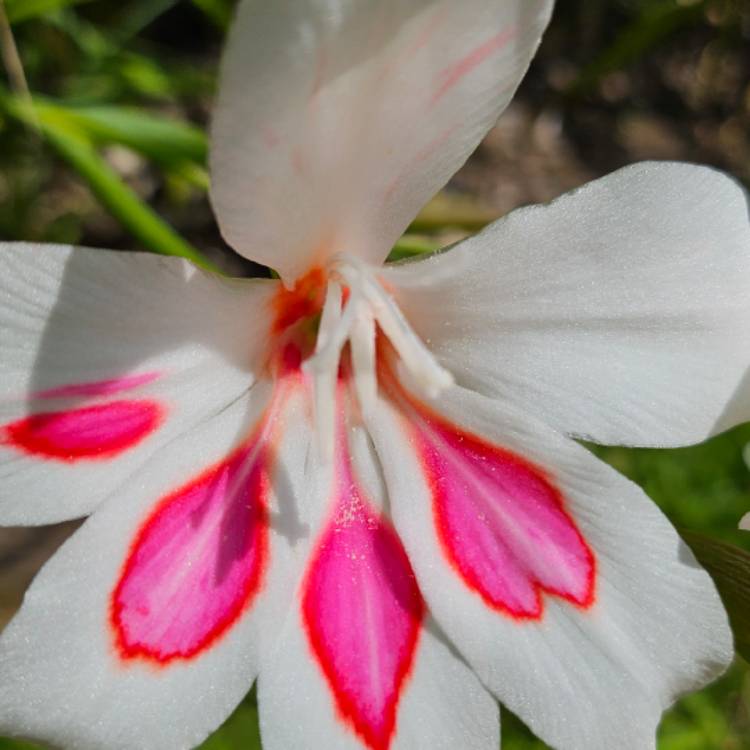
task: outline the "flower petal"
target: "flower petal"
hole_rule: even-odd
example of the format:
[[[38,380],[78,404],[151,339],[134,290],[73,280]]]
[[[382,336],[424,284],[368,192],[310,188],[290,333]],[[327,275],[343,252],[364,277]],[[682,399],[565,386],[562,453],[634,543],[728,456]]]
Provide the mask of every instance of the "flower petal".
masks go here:
[[[682,692],[699,687],[719,674],[732,658],[732,639],[724,611],[712,582],[653,503],[636,487],[572,441],[498,403],[456,387],[441,397],[439,411],[402,399],[400,413],[383,402],[369,425],[383,468],[394,518],[432,614],[486,686],[547,742],[556,748],[638,750],[654,746],[655,729],[661,713]],[[439,528],[448,505],[458,520],[446,530]],[[482,554],[495,561],[500,570],[481,564]],[[436,459],[442,476],[432,474]]]
[[[379,264],[422,206],[462,164],[506,106],[529,63],[552,9],[551,0],[470,0],[458,4],[450,0],[399,1],[319,0],[312,2],[250,0],[241,4],[227,49],[212,136],[212,201],[226,240],[240,253],[276,269],[288,283],[337,252],[345,252]]]
[[[264,750],[287,750],[291,748],[324,748],[328,750],[408,750],[425,747],[436,750],[495,750],[499,745],[499,717],[496,703],[466,664],[460,659],[429,617],[422,626],[413,666],[401,694],[392,735],[366,737],[356,731],[332,694],[330,685],[311,651],[298,609],[284,627],[272,656],[263,666],[258,683],[261,729]],[[369,642],[364,638],[352,658],[361,657]]]
[[[243,399],[206,422],[199,435],[184,436],[152,459],[139,475],[100,507],[49,562],[30,587],[22,609],[0,637],[0,733],[26,736],[60,746],[82,748],[159,749],[195,746],[223,721],[253,682],[262,654],[272,646],[279,622],[285,619],[306,549],[295,529],[304,512],[296,499],[310,493],[315,480],[304,469],[310,442],[309,424],[298,398],[291,396],[269,406],[269,388],[261,382],[253,387],[250,405]]]
[[[547,206],[519,210],[453,250],[432,259],[391,269],[386,275],[409,321],[463,385],[493,397],[510,400],[558,429],[599,442],[646,445],[677,445],[695,442],[750,417],[750,225],[745,194],[733,181],[710,169],[682,164],[646,163],[626,168],[561,198]]]
[[[371,750],[421,747],[490,749],[499,746],[497,707],[467,667],[450,650],[434,623],[425,617],[424,604],[400,540],[353,473],[348,457],[339,452],[330,514],[323,523],[297,597],[298,604],[290,614],[276,648],[263,667],[259,683],[262,735],[266,750],[295,747],[364,748]]]
[[[152,255],[39,245],[11,244],[0,246],[0,476],[0,522],[7,524],[49,523],[86,514],[136,472],[146,459],[174,438],[195,428],[207,417],[225,407],[252,385],[259,356],[272,320],[265,307],[278,283],[229,282],[198,271],[183,260]]]

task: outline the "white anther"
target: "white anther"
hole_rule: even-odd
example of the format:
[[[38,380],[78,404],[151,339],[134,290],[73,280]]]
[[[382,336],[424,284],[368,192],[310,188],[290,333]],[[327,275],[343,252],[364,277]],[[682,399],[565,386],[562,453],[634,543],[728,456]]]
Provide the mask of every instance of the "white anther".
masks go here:
[[[336,402],[336,387],[340,357],[346,342],[350,344],[353,384],[360,407],[365,416],[371,414],[377,403],[376,350],[376,322],[391,342],[403,364],[415,379],[417,386],[432,399],[453,383],[452,375],[440,365],[409,325],[395,302],[374,277],[368,267],[358,259],[338,258],[332,264],[314,355],[302,366],[313,379],[316,424],[323,460],[332,460],[335,436]],[[342,282],[348,289],[348,299],[343,303]]]
[[[372,307],[375,319],[396,350],[404,364],[414,377],[417,383],[430,398],[436,398],[441,391],[453,384],[453,378],[450,372],[440,366],[435,358],[409,325],[399,308],[379,283],[370,279],[365,279],[362,291]]]
[[[354,311],[347,308],[342,314],[342,289],[337,281],[331,280],[328,284],[320,322],[315,354],[303,364],[303,368],[312,378],[313,384],[316,431],[322,460],[327,462],[332,460],[335,437],[335,418],[336,384],[340,355],[354,321]]]
[[[342,294],[341,286],[336,280],[331,280],[328,284],[320,321],[316,343],[315,353],[320,352],[330,339],[333,332],[341,318]]]

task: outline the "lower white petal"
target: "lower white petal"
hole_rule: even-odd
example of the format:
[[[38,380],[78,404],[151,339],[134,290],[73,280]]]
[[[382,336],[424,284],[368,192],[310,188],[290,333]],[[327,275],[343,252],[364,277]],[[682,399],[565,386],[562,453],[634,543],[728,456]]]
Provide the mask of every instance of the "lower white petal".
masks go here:
[[[384,274],[410,323],[459,383],[495,398],[506,399],[562,431],[604,443],[666,446],[697,442],[750,417],[750,227],[747,198],[740,187],[718,171],[686,164],[646,163],[624,168],[546,205],[519,209],[446,253],[389,269]]]
[[[296,580],[304,531],[304,513],[298,502],[314,481],[304,470],[310,445],[309,423],[296,396],[269,408],[270,389],[261,381],[253,389],[253,400],[236,403],[206,423],[199,435],[179,440],[146,465],[139,475],[95,512],[43,569],[28,591],[23,607],[0,637],[0,732],[80,749],[165,750],[195,746],[226,718],[253,683],[263,651],[273,646],[279,622],[284,620]]]
[[[297,613],[286,623],[272,657],[263,665],[258,684],[262,740],[264,750],[289,750],[293,748],[337,750],[495,750],[500,746],[498,705],[428,617],[421,632],[411,671],[400,695],[396,720],[392,733],[367,738],[357,731],[349,717],[343,715],[331,687],[310,649],[304,626]],[[368,642],[365,634],[359,634],[362,651],[357,655],[364,660]]]
[[[383,512],[385,503],[379,473],[362,431],[348,427],[346,441],[340,424],[337,441],[336,476],[315,532],[313,549],[291,611],[273,651],[263,664],[259,680],[261,727],[265,750],[287,750],[291,748],[325,748],[329,750],[388,750],[438,749],[496,750],[499,742],[499,720],[496,703],[464,662],[455,653],[427,613],[404,549]]]
[[[455,387],[429,409],[404,402],[401,413],[383,401],[369,424],[384,473],[393,516],[432,614],[487,687],[549,744],[562,750],[641,750],[654,746],[655,730],[661,714],[682,692],[698,688],[719,674],[732,659],[732,640],[724,610],[712,582],[656,506],[637,487],[570,440],[483,397]]]
[[[197,270],[180,258],[46,245],[4,244],[0,248],[0,521],[7,525],[48,523],[84,515],[126,482],[161,447],[198,426],[248,390],[254,381],[258,354],[266,339],[270,318],[265,309],[275,283],[224,280]]]

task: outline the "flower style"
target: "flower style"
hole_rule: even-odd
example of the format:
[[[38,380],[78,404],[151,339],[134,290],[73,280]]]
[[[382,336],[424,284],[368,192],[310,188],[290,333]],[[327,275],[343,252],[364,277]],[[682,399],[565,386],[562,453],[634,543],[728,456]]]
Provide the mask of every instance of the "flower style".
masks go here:
[[[506,106],[529,62],[552,10],[549,0],[255,0],[242,3],[227,48],[212,136],[212,200],[224,235],[241,254],[277,269],[282,280],[232,280],[200,272],[184,260],[65,247],[4,245],[0,273],[2,523],[38,524],[91,515],[37,576],[19,613],[0,637],[0,730],[74,748],[178,748],[194,746],[225,719],[256,678],[265,750],[313,749],[498,748],[498,698],[552,746],[572,750],[652,748],[659,715],[680,694],[715,678],[732,658],[731,631],[711,580],[644,492],[578,446],[572,436],[605,443],[671,446],[695,442],[750,417],[743,380],[750,364],[750,233],[744,193],[729,179],[707,168],[670,163],[631,166],[544,206],[519,210],[449,251],[419,262],[379,267],[419,208],[464,161]]]

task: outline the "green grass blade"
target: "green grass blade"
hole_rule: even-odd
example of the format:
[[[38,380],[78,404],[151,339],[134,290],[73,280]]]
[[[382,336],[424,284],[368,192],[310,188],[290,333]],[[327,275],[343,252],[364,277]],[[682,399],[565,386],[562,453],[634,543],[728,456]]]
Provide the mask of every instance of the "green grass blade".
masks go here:
[[[433,253],[440,249],[440,245],[433,240],[432,238],[413,234],[405,234],[397,241],[388,257],[388,262],[393,262],[417,256],[428,255]]]
[[[63,128],[51,126],[47,123],[42,123],[42,130],[47,140],[64,160],[79,173],[106,208],[136,237],[148,248],[158,253],[183,257],[208,270],[219,271],[214,265],[153,212],[120,178],[85,140]]]
[[[134,108],[115,106],[73,107],[50,103],[37,104],[37,111],[50,113],[54,117],[63,119],[82,132],[95,143],[116,143],[129,147],[157,163],[169,166],[188,161],[204,165],[207,158],[207,137],[203,131],[187,123],[150,114]]]
[[[119,176],[97,152],[91,142],[64,117],[56,116],[54,109],[42,107],[30,111],[27,105],[14,97],[3,94],[0,98],[0,106],[12,117],[36,129],[39,133],[54,149],[86,182],[92,191],[113,216],[137,238],[147,248],[156,253],[183,257],[208,270],[219,272],[218,268],[165,222],[126,185]]]
[[[6,12],[11,23],[18,23],[54,12],[71,5],[89,2],[93,0],[5,0]]]

